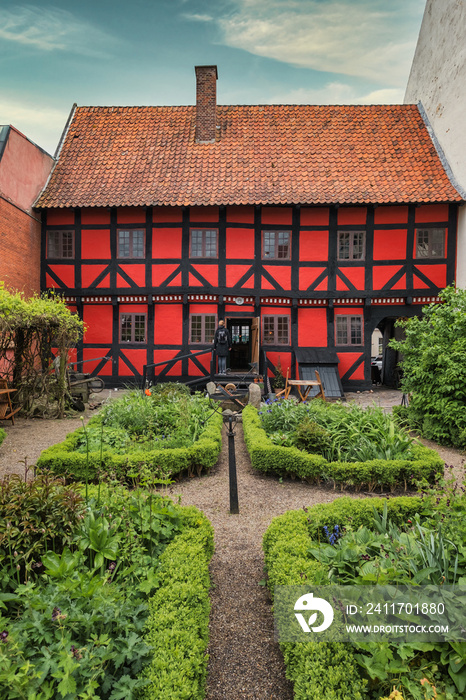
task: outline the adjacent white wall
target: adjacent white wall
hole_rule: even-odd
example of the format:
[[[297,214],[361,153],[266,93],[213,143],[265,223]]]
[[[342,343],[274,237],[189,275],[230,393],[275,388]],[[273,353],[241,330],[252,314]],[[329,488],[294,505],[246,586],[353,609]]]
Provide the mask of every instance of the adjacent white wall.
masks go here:
[[[426,7],[405,96],[405,103],[416,103],[421,102],[440,146],[452,171],[453,181],[461,193],[466,198],[466,17],[466,0],[427,0]],[[460,208],[458,231],[457,284],[466,288],[466,205]]]

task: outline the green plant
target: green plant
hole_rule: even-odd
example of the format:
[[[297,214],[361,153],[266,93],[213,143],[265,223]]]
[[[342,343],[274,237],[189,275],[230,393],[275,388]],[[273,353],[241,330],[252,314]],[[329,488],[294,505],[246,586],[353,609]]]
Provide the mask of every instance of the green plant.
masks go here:
[[[21,293],[11,293],[6,290],[3,282],[0,282],[0,363],[4,373],[11,381],[16,390],[13,401],[21,406],[22,412],[28,415],[64,416],[66,398],[68,391],[65,376],[68,353],[80,339],[84,330],[84,324],[76,314],[71,313],[63,297],[51,293],[27,298]],[[52,366],[52,348],[56,349],[58,361],[55,372]]]
[[[279,390],[285,388],[285,378],[282,370],[280,358],[279,358],[274,374],[274,378],[272,381],[272,385],[274,390]]]
[[[38,467],[60,475],[71,475],[78,480],[95,481],[112,473],[120,480],[129,480],[137,473],[149,469],[155,477],[162,480],[184,472],[191,475],[211,468],[216,462],[221,446],[222,416],[213,410],[208,400],[200,395],[190,396],[176,390],[172,394],[148,397],[139,392],[130,393],[121,399],[109,402],[100,415],[92,419],[86,427],[68,435],[64,442],[50,447],[42,453],[37,463]]]
[[[463,583],[466,564],[464,557],[464,527],[460,526],[466,513],[466,494],[453,483],[440,484],[441,491],[425,486],[419,497],[352,499],[347,497],[299,511],[290,511],[274,519],[265,534],[263,543],[269,584],[272,595],[276,585],[321,585],[330,580],[335,582],[368,584],[393,582],[406,584],[441,580]],[[424,700],[436,697],[443,700],[461,700],[466,689],[466,644],[457,641],[438,644],[406,644],[395,647],[389,644],[360,643],[344,647],[345,654],[337,657],[338,644],[282,644],[288,677],[293,681],[295,696],[308,700],[318,697],[335,698],[358,697],[375,700],[384,695],[394,698],[402,696],[407,700]],[[323,670],[321,658],[331,670],[327,675]],[[334,670],[332,659],[339,658]],[[401,689],[394,693],[393,687]]]
[[[3,590],[10,590],[20,582],[24,583],[41,572],[41,559],[49,551],[60,553],[64,547],[72,543],[75,530],[79,523],[84,509],[84,500],[75,487],[66,485],[62,479],[56,478],[47,473],[39,473],[34,480],[23,480],[17,475],[6,476],[0,482],[0,585]]]
[[[260,413],[263,427],[268,434],[278,429],[292,432],[295,443],[301,449],[305,449],[306,440],[301,439],[305,431],[308,435],[312,431],[317,435],[316,428],[311,428],[310,423],[320,427],[322,439],[317,441],[318,450],[308,450],[322,453],[328,461],[361,462],[376,459],[411,459],[415,442],[409,434],[396,426],[392,419],[379,408],[375,407],[365,409],[355,404],[329,403],[319,400],[297,404],[292,400],[273,401]]]
[[[331,436],[328,430],[320,426],[315,422],[309,419],[307,419],[299,423],[293,435],[293,441],[297,448],[308,452],[321,454],[325,455],[331,448]]]
[[[213,531],[206,518],[194,508],[180,508],[156,493],[137,489],[130,492],[120,486],[103,484],[100,488],[90,485],[86,514],[75,523],[73,541],[56,552],[50,550],[43,554],[42,576],[17,585],[11,594],[0,593],[0,684],[4,700],[20,698],[63,699],[77,698],[119,700],[140,698],[146,686],[158,689],[151,697],[201,698],[205,681],[208,632],[208,563],[213,551]]]
[[[466,401],[466,364],[464,360],[466,353],[466,290],[449,287],[440,292],[441,303],[424,307],[422,316],[396,322],[404,329],[405,340],[391,341],[391,346],[402,354],[401,366],[403,373],[401,387],[404,393],[409,394],[409,406],[406,412],[411,426],[421,431],[424,436],[443,444],[452,444],[462,448],[466,447],[466,412],[464,408]]]
[[[152,646],[153,661],[143,674],[150,682],[141,692],[141,700],[156,698],[176,698],[180,700],[203,700],[206,688],[208,629],[210,606],[208,594],[209,582],[208,564],[213,553],[213,528],[203,514],[193,507],[184,509],[184,531],[166,549],[161,558],[160,578],[161,586],[152,599],[150,605],[150,614],[146,627],[146,639]]]
[[[258,470],[283,476],[288,475],[297,477],[312,483],[326,483],[359,489],[364,486],[371,491],[378,487],[391,489],[412,487],[421,477],[427,481],[433,481],[443,469],[443,462],[436,452],[416,443],[410,447],[410,459],[372,459],[362,462],[329,461],[322,455],[304,452],[294,447],[284,447],[278,444],[273,444],[263,428],[264,422],[282,433],[290,426],[297,426],[308,414],[306,404],[296,404],[292,401],[280,401],[268,405],[258,413],[256,409],[247,405],[242,413],[244,436],[253,467]],[[311,404],[320,404],[315,399]],[[280,420],[284,427],[280,430]],[[296,423],[296,414],[299,419]]]
[[[0,429],[0,445],[2,444],[6,436],[6,432],[1,428]]]

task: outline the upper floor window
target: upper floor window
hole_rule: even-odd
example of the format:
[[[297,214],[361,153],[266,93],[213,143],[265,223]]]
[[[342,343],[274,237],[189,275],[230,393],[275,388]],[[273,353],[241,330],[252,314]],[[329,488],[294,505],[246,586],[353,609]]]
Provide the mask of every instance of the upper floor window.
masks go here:
[[[416,258],[445,258],[445,228],[430,228],[428,229],[417,229],[416,234]]]
[[[365,256],[365,231],[338,231],[338,260],[364,260]]]
[[[146,323],[147,316],[143,313],[120,313],[120,341],[123,343],[146,343],[146,329],[147,321]]]
[[[336,345],[362,345],[363,341],[362,324],[362,316],[358,315],[336,315],[335,319],[336,327]]]
[[[279,316],[267,315],[263,317],[263,343],[271,345],[289,345],[289,316]]]
[[[263,258],[270,259],[290,259],[290,231],[263,231]]]
[[[66,259],[73,259],[75,254],[74,245],[74,231],[66,230],[47,231],[47,258]]]
[[[204,258],[208,257],[213,258],[218,258],[218,233],[216,229],[191,229],[190,234],[190,256]]]
[[[119,229],[117,232],[117,254],[118,258],[145,258],[145,234],[144,230],[138,229]]]
[[[192,314],[190,317],[190,343],[209,344],[213,342],[216,328],[216,316],[209,314]]]

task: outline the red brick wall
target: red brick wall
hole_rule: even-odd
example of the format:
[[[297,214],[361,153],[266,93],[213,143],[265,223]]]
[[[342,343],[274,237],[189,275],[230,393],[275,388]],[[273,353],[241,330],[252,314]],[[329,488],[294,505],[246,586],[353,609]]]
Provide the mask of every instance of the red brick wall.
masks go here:
[[[195,68],[196,74],[196,122],[195,137],[197,142],[204,143],[214,142],[216,137],[216,89],[217,71],[216,66],[198,66]]]
[[[23,291],[27,296],[40,291],[40,222],[0,197],[0,279],[10,291],[17,290]]]

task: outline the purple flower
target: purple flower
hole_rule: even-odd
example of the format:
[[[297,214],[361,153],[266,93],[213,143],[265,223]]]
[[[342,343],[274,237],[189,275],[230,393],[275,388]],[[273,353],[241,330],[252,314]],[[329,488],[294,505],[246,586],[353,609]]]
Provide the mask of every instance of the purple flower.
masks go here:
[[[0,641],[5,642],[6,642],[8,635],[8,631],[5,630],[0,633]]]
[[[57,607],[54,607],[51,618],[53,622],[62,620],[66,618],[67,616],[66,614],[62,614],[61,609]]]
[[[73,645],[71,647],[72,656],[78,660],[82,658],[82,654],[78,651],[80,650]]]

